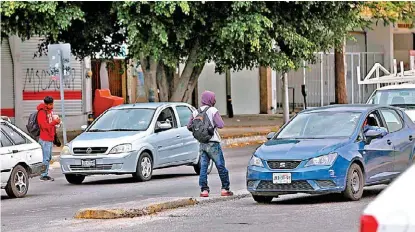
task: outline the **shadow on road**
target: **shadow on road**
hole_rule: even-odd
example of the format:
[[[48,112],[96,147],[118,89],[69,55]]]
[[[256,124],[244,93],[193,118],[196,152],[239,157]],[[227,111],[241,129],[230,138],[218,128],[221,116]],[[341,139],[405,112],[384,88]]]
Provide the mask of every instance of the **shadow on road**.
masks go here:
[[[106,179],[93,181],[87,181],[83,183],[83,185],[96,185],[115,184],[119,184],[136,183],[140,183],[134,179],[130,177],[128,178]],[[197,176],[194,174],[184,173],[181,174],[162,174],[154,175],[150,181],[159,180],[169,179],[176,178],[180,178],[192,176]]]
[[[344,198],[341,194],[327,194],[323,195],[311,195],[293,198],[292,198],[285,200],[273,201],[272,204],[281,205],[298,205],[307,204],[305,205],[311,204],[332,203],[334,203],[347,202],[348,200]],[[378,188],[374,189],[365,189],[362,198],[370,198],[375,197],[385,188]]]

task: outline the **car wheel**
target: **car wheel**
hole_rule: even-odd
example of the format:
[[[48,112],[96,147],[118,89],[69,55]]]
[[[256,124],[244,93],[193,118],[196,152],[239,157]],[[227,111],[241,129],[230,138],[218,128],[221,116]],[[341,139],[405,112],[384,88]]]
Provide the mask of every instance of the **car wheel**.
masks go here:
[[[200,175],[201,166],[200,157],[199,160],[198,164],[194,165],[193,168],[194,166],[194,170],[198,176],[199,175]],[[213,160],[210,160],[210,162],[208,168],[207,173],[210,174],[213,168]]]
[[[253,199],[258,203],[265,204],[271,203],[274,197],[270,196],[264,196],[252,195]]]
[[[65,177],[67,181],[71,184],[75,184],[76,185],[83,184],[81,183],[85,180],[85,176],[83,175],[69,174],[65,174]]]
[[[347,175],[345,191],[343,193],[344,197],[350,200],[355,201],[360,200],[363,194],[364,180],[364,176],[361,168],[358,164],[354,163],[353,163],[350,168]]]
[[[153,166],[153,162],[151,157],[147,152],[143,152],[139,157],[136,169],[136,173],[133,174],[133,178],[139,181],[148,181],[152,178]]]
[[[20,165],[18,165],[13,169],[7,184],[5,190],[8,196],[12,198],[19,198],[24,197],[27,193],[29,186],[29,181],[28,174],[25,168]]]

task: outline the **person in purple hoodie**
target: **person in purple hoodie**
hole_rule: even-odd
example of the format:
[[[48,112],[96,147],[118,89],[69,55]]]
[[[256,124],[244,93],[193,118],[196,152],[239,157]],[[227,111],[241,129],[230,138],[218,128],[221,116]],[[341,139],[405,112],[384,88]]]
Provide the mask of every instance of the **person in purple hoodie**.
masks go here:
[[[212,125],[214,126],[214,134],[208,143],[200,143],[201,167],[199,179],[199,183],[201,190],[200,197],[208,197],[210,191],[208,186],[207,173],[208,168],[211,158],[216,165],[222,184],[221,196],[232,196],[233,194],[230,190],[229,172],[225,166],[225,162],[223,152],[220,143],[221,139],[217,130],[224,127],[224,123],[217,109],[214,107],[216,103],[215,95],[216,94],[210,91],[206,91],[202,93],[201,100],[202,106],[199,108],[203,111],[206,107],[210,107],[206,112]],[[194,112],[187,126],[190,131],[193,119],[193,118],[197,116],[198,112]]]

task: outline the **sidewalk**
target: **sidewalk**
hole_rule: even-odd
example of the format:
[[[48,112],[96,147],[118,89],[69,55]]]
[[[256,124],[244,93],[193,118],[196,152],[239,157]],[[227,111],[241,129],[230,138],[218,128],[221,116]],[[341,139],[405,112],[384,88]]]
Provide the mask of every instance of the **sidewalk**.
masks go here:
[[[237,115],[232,118],[224,117],[223,118],[225,124],[225,128],[218,130],[221,136],[224,141],[224,144],[231,145],[229,144],[235,145],[235,143],[246,143],[258,141],[258,139],[265,140],[265,136],[272,131],[277,131],[283,123],[283,118],[279,115]],[[82,132],[80,131],[67,131],[68,142],[72,140]],[[58,156],[62,148],[57,147],[53,147],[53,156]],[[62,134],[59,133],[62,142]]]

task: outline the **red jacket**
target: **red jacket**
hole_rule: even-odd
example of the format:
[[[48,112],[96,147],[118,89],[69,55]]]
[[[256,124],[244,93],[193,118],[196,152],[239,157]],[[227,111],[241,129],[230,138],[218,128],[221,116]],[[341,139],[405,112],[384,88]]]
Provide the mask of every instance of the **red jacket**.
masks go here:
[[[58,123],[54,120],[53,119],[52,110],[50,110],[46,109],[46,105],[44,103],[40,103],[37,108],[38,112],[37,120],[39,125],[40,131],[40,138],[44,141],[53,142],[56,131],[56,127],[55,127]]]

